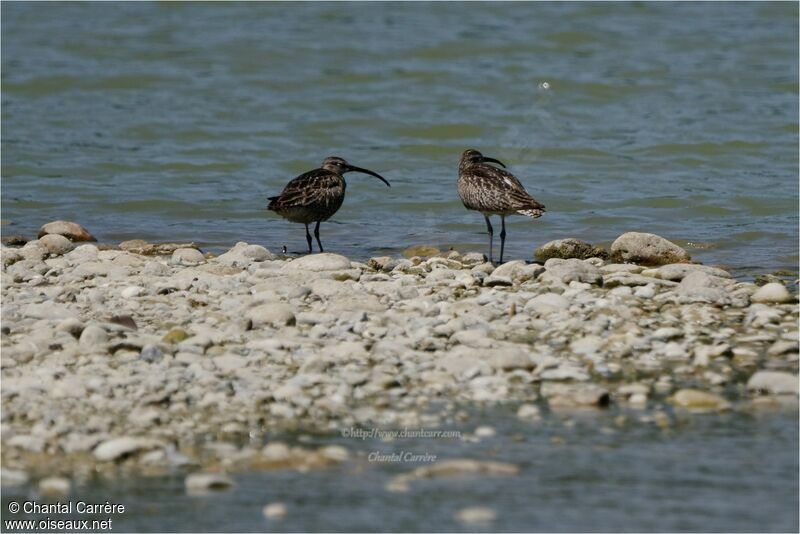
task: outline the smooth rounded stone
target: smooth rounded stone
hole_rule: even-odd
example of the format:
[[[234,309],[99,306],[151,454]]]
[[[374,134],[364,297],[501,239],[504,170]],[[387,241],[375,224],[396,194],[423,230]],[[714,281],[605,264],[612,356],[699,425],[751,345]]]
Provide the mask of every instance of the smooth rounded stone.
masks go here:
[[[176,344],[181,342],[189,338],[191,336],[184,329],[180,328],[172,328],[168,333],[163,336],[162,341],[166,343],[172,344]]]
[[[474,476],[516,476],[519,472],[519,467],[513,464],[509,463],[493,461],[485,461],[470,459],[450,459],[440,461],[432,464],[419,467],[409,473],[398,475],[398,476],[410,481],[421,479],[458,477],[471,475]]]
[[[162,360],[164,356],[162,351],[157,345],[149,344],[143,347],[139,355],[140,359],[149,363],[158,362]]]
[[[672,327],[661,327],[656,330],[651,336],[655,339],[664,341],[668,340],[683,337],[684,333],[681,329]]]
[[[678,284],[672,281],[657,279],[639,274],[620,272],[616,272],[604,276],[604,287],[609,289],[621,286],[637,286],[656,285],[662,287],[676,287]]]
[[[516,415],[519,419],[528,420],[537,420],[541,419],[541,411],[538,406],[531,404],[523,404],[517,409]]]
[[[731,278],[731,274],[723,269],[697,264],[676,263],[678,264],[672,264],[664,265],[655,269],[646,269],[641,272],[642,275],[666,280],[676,281],[680,281],[690,274],[699,271],[711,276],[722,278]]]
[[[610,402],[610,397],[608,391],[603,387],[593,384],[581,384],[548,382],[542,384],[540,391],[543,397],[547,399],[549,407],[553,409],[562,408],[597,407],[606,407]]]
[[[612,263],[600,267],[601,272],[605,275],[608,274],[619,273],[640,274],[645,268],[639,265],[623,263]]]
[[[4,487],[12,487],[21,486],[27,484],[29,480],[28,474],[22,470],[6,468],[0,468],[0,484]]]
[[[461,256],[460,260],[463,265],[470,266],[486,263],[487,259],[483,253],[475,252],[470,252]]]
[[[548,314],[569,309],[570,304],[569,300],[561,295],[556,293],[544,293],[529,300],[524,307],[524,312],[529,313]]]
[[[535,364],[530,357],[527,351],[527,347],[520,345],[519,348],[509,346],[497,348],[491,350],[486,361],[492,369],[498,369],[506,371],[516,369],[533,369]]]
[[[113,438],[100,443],[93,452],[95,458],[100,461],[111,461],[120,460],[131,455],[144,451],[163,447],[163,443],[157,440],[148,438],[124,436],[126,437]]]
[[[758,371],[748,380],[747,385],[748,391],[762,394],[779,395],[794,395],[798,394],[798,376],[787,372],[769,371]]]
[[[644,286],[640,286],[635,289],[633,293],[635,297],[643,299],[649,299],[653,298],[656,294],[656,290],[654,284],[648,284]]]
[[[38,237],[41,238],[48,234],[57,234],[65,237],[72,241],[97,241],[96,238],[80,225],[76,223],[68,221],[58,220],[46,224],[41,227],[38,233]]]
[[[561,381],[570,380],[582,382],[590,380],[590,376],[584,368],[572,363],[564,363],[555,368],[545,369],[536,373],[542,381]]]
[[[731,303],[731,298],[726,288],[728,281],[718,277],[713,277],[701,271],[695,271],[685,276],[674,291],[678,296],[678,302],[683,303],[689,303],[702,302],[720,305],[725,305]]]
[[[39,494],[43,496],[54,497],[62,497],[70,494],[71,484],[69,479],[61,477],[48,477],[41,480],[38,485]]]
[[[784,285],[779,283],[773,282],[765,285],[758,289],[750,298],[751,302],[762,303],[787,303],[792,302],[795,300]]]
[[[520,260],[515,260],[503,264],[499,266],[491,272],[491,276],[483,283],[487,286],[487,281],[497,277],[506,278],[521,283],[536,278],[545,271],[544,267],[538,264],[529,264]]]
[[[206,259],[199,250],[192,248],[179,248],[174,251],[171,257],[171,263],[175,265],[188,266],[193,266],[205,263]]]
[[[187,476],[185,480],[185,487],[188,494],[205,494],[214,491],[222,491],[230,489],[234,486],[234,481],[226,475],[221,473],[194,473]]]
[[[47,234],[38,239],[38,242],[45,247],[50,254],[61,255],[65,254],[73,249],[74,245],[68,238],[58,234]]]
[[[66,332],[72,335],[73,337],[78,338],[83,330],[85,325],[81,320],[76,317],[69,317],[59,322],[57,326],[56,325],[56,330],[60,332]]]
[[[369,260],[367,264],[369,268],[378,271],[386,272],[390,272],[400,264],[400,260],[392,258],[388,256],[383,256],[379,257],[374,257]]]
[[[244,242],[239,242],[227,252],[212,260],[215,262],[231,266],[245,267],[254,262],[261,262],[276,259],[276,256],[268,251],[265,247],[258,245],[251,245]]]
[[[796,340],[789,341],[787,340],[778,340],[771,345],[767,352],[771,356],[777,356],[782,355],[788,353],[797,353],[800,346]]]
[[[265,518],[272,520],[279,520],[284,518],[288,513],[286,505],[283,503],[277,502],[265,505],[262,511]]]
[[[601,247],[596,247],[587,242],[574,238],[568,238],[551,241],[535,250],[534,256],[537,261],[544,262],[552,258],[565,259],[576,259],[583,260],[594,257],[603,258],[608,258],[608,253]]]
[[[158,261],[147,261],[142,269],[142,274],[149,276],[165,276],[171,273],[171,269],[166,265]]]
[[[627,232],[616,239],[611,246],[611,258],[615,261],[623,263],[633,263],[656,266],[668,264],[689,262],[690,256],[685,250],[664,238],[651,233]]]
[[[513,285],[512,278],[505,276],[498,276],[493,274],[483,279],[483,285],[486,287],[509,287]]]
[[[146,293],[146,288],[139,286],[129,286],[125,288],[120,292],[121,297],[128,299],[140,296]]]
[[[328,253],[319,253],[317,254],[311,254],[303,256],[288,262],[282,267],[282,271],[336,271],[349,270],[351,266],[350,260],[344,256],[338,254]]]
[[[108,333],[101,327],[94,324],[90,324],[84,328],[79,339],[80,346],[91,347],[105,344],[109,341]]]
[[[486,507],[477,506],[464,508],[456,512],[454,516],[455,520],[466,525],[486,525],[492,522],[496,519],[496,512],[490,508]]]
[[[564,284],[568,284],[573,281],[582,282],[592,284],[603,285],[603,275],[599,268],[591,264],[581,260],[575,259],[561,259],[553,258],[545,262],[545,272],[539,278],[543,281],[556,281]]]
[[[669,399],[671,403],[678,407],[684,408],[691,411],[718,411],[730,409],[731,405],[727,400],[720,396],[712,393],[694,389],[682,389],[678,391]]]
[[[288,326],[292,326],[296,324],[296,318],[294,313],[294,309],[291,305],[282,303],[273,303],[271,304],[265,304],[257,306],[248,310],[246,314],[247,318],[251,320],[253,328],[257,328],[267,326],[277,327]]]

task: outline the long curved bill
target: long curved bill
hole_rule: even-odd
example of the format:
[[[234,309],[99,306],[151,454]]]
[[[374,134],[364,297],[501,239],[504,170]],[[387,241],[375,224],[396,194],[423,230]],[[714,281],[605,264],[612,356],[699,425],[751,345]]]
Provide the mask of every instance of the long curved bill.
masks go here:
[[[490,162],[495,163],[503,167],[504,168],[506,168],[505,164],[504,164],[500,161],[496,159],[488,157],[484,157],[481,159],[485,162]]]
[[[390,187],[390,183],[380,175],[374,172],[367,169],[362,168],[350,165],[347,166],[348,171],[358,172],[371,175],[383,181],[386,185]]]

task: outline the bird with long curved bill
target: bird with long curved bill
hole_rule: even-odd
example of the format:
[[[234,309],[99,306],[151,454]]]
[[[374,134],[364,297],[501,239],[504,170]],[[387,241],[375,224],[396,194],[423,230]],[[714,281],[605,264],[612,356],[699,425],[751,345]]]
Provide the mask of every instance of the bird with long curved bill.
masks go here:
[[[484,156],[477,150],[470,149],[463,152],[459,162],[458,175],[458,192],[463,204],[467,209],[481,212],[484,216],[489,234],[489,261],[493,263],[492,251],[493,239],[493,229],[489,217],[498,214],[501,218],[501,236],[500,264],[503,260],[506,233],[505,224],[505,217],[514,214],[524,215],[533,218],[539,218],[545,211],[545,207],[530,195],[514,175],[488,163],[494,163],[505,168],[504,164],[496,159]]]
[[[302,174],[291,180],[278,196],[270,197],[267,209],[273,211],[291,222],[301,223],[305,225],[309,253],[313,253],[311,236],[308,224],[315,223],[314,233],[320,252],[323,252],[319,231],[321,222],[326,221],[336,213],[343,203],[346,185],[343,175],[347,172],[357,172],[372,175],[390,186],[388,181],[373,171],[351,165],[338,156],[325,157],[321,167]]]

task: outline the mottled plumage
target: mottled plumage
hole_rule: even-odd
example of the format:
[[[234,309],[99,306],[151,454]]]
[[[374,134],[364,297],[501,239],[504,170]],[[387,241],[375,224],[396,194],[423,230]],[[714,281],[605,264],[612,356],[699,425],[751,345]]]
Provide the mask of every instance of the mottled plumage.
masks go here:
[[[380,179],[388,186],[390,185],[383,177],[369,170],[349,165],[344,159],[333,156],[325,159],[321,167],[305,173],[291,180],[278,197],[269,197],[268,209],[275,212],[287,220],[305,225],[309,252],[312,253],[312,241],[308,226],[311,222],[316,222],[314,233],[321,252],[323,251],[319,235],[320,222],[327,220],[337,212],[344,200],[346,185],[343,174],[352,171],[369,174]]]
[[[468,209],[481,212],[485,218],[490,238],[489,258],[492,262],[492,248],[493,230],[489,219],[490,215],[500,215],[502,223],[500,263],[503,259],[505,236],[505,216],[519,214],[535,218],[540,217],[546,208],[529,194],[516,177],[504,170],[486,163],[493,162],[505,167],[503,163],[495,159],[486,157],[476,150],[469,149],[463,153],[459,162],[458,192],[464,206]]]

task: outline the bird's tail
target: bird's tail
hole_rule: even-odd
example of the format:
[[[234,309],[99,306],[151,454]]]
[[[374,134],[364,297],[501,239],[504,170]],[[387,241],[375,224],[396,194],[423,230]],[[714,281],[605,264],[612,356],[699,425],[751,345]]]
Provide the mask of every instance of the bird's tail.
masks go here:
[[[546,210],[544,205],[535,200],[531,199],[531,202],[522,209],[518,209],[516,213],[533,218],[541,217]]]

